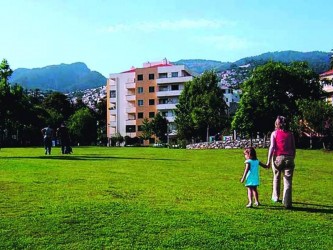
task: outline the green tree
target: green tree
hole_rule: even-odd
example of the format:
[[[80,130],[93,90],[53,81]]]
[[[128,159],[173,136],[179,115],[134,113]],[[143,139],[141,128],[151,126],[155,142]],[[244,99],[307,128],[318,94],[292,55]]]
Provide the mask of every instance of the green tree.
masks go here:
[[[10,86],[8,82],[8,78],[11,76],[12,72],[8,63],[7,60],[3,59],[0,65],[0,120],[0,126],[4,127],[5,126],[5,122],[8,118],[8,112],[10,105],[11,101],[10,98],[11,93],[10,92]]]
[[[297,101],[298,111],[299,109],[299,114],[296,118],[296,122],[302,121],[307,124],[308,127],[312,129],[315,133],[323,134],[323,133],[325,129],[325,123],[330,120],[333,121],[333,106],[329,104],[323,100],[313,100],[303,99]]]
[[[3,60],[0,66],[0,124],[1,128],[6,130],[6,143],[12,145],[24,145],[28,142],[33,145],[38,145],[41,141],[40,131],[41,127],[40,120],[40,115],[44,111],[36,112],[35,104],[20,85],[16,84],[9,84],[8,79],[11,75],[13,71],[11,70],[7,61]]]
[[[48,123],[53,126],[58,126],[62,123],[61,122],[65,121],[73,114],[73,110],[70,102],[65,94],[58,92],[52,92],[45,98],[42,105],[46,109],[49,114],[49,119]]]
[[[143,119],[141,127],[142,129],[142,133],[140,137],[144,140],[149,140],[153,134],[152,125],[152,124],[149,120],[148,118],[144,118],[144,121]]]
[[[98,132],[97,133],[98,141],[102,143],[102,144],[106,144],[107,142],[106,130],[107,128],[107,123],[106,119],[107,115],[107,102],[106,97],[97,102],[96,104],[96,108],[95,113],[96,119],[98,122],[98,129],[97,127]]]
[[[159,140],[161,142],[165,143],[167,138],[166,134],[167,132],[168,124],[168,120],[164,117],[158,112],[155,116],[151,122],[152,131],[156,136]]]
[[[73,107],[75,111],[80,109],[82,108],[86,108],[87,106],[83,101],[81,97],[77,98],[75,103],[74,103]]]
[[[200,76],[195,78],[191,81],[187,82],[179,98],[179,104],[177,105],[175,122],[177,126],[177,131],[180,138],[189,140],[193,137],[203,140],[206,140],[209,133],[215,134],[223,129],[227,126],[227,117],[226,113],[227,107],[223,97],[223,93],[222,89],[218,87],[218,78],[216,73],[212,71],[206,71]]]
[[[8,80],[10,76],[11,76],[13,72],[9,65],[8,61],[5,59],[3,59],[0,65],[0,77],[1,81],[3,81],[7,83],[8,83]]]
[[[119,148],[124,141],[124,137],[119,133],[115,133],[111,138],[111,146],[119,146]]]
[[[296,62],[289,65],[277,62],[268,62],[267,64],[257,67],[253,72],[251,77],[241,85],[243,94],[240,101],[238,109],[232,121],[232,128],[249,135],[255,132],[261,132],[265,134],[274,129],[274,122],[277,115],[283,115],[292,118],[298,111],[296,101],[302,99],[318,100],[322,93],[318,75],[311,70],[306,63],[300,62]]]
[[[72,136],[72,141],[79,143],[81,144],[79,145],[91,145],[91,144],[96,142],[96,135],[97,131],[96,122],[94,115],[88,108],[84,108],[77,111],[69,118],[68,122],[68,126],[70,133]]]

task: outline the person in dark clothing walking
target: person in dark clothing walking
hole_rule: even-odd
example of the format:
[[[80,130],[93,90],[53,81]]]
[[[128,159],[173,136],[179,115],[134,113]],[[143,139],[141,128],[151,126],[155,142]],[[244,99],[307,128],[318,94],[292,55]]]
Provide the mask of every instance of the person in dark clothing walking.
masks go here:
[[[61,150],[62,154],[69,154],[72,152],[70,144],[70,137],[69,133],[68,128],[67,128],[65,123],[62,123],[60,127],[58,128],[56,133],[57,137],[60,141],[61,146]]]
[[[42,129],[41,131],[43,136],[45,151],[45,155],[49,154],[50,155],[51,153],[52,145],[53,129],[52,129],[49,124],[48,126]]]

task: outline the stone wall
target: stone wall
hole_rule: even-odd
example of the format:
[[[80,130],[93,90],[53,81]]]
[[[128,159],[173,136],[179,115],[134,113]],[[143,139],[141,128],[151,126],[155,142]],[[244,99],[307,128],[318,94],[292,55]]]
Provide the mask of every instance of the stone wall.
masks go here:
[[[237,149],[241,148],[242,149],[251,146],[251,140],[247,140],[243,139],[245,140],[235,140],[219,141],[215,141],[210,143],[204,142],[200,143],[190,144],[186,146],[186,149]],[[270,144],[269,140],[267,140],[265,144],[263,139],[253,139],[252,141],[252,145],[253,147],[258,148],[268,148]]]

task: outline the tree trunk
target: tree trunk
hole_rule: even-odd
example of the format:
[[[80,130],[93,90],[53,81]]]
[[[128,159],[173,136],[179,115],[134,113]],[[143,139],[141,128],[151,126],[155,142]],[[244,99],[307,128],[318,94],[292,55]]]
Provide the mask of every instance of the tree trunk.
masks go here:
[[[207,131],[206,140],[208,144],[209,141],[209,125],[207,125]]]

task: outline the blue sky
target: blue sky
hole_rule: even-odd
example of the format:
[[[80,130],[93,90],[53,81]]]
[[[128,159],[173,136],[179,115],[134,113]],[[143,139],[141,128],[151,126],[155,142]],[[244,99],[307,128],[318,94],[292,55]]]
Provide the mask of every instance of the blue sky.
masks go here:
[[[111,73],[116,73],[127,70],[132,66],[141,67],[144,62],[161,60],[165,58],[173,62],[182,59],[205,59],[223,61],[235,61],[244,57],[257,55],[271,51],[293,50],[305,52],[318,50],[329,52],[333,47],[333,21],[332,2],[327,0],[281,0],[277,1],[261,0],[226,1],[222,0],[169,0],[165,1],[151,0],[13,0],[0,0],[1,23],[0,50],[0,59],[7,59],[12,69],[21,68],[35,68],[64,63],[84,62],[92,70],[98,71],[107,77]]]

